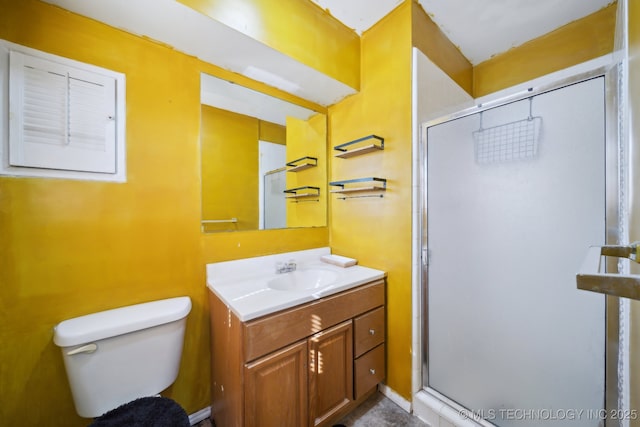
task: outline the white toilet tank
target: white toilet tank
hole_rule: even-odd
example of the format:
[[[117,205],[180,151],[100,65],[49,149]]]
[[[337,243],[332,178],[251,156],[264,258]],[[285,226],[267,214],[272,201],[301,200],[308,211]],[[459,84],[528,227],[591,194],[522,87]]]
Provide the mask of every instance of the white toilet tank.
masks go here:
[[[191,299],[185,296],[118,308],[66,320],[58,324],[54,330],[54,342],[61,350],[77,413],[82,417],[91,418],[98,417],[108,411],[138,398],[156,395],[172,384],[177,377],[182,352],[186,318],[191,308]]]

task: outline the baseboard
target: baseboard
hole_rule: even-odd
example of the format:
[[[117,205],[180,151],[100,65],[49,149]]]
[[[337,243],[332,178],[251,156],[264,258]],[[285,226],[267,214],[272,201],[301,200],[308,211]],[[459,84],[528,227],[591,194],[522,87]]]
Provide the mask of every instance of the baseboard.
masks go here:
[[[408,413],[412,413],[412,407],[411,402],[407,400],[400,395],[389,387],[383,384],[379,384],[378,387],[379,392],[396,404]]]
[[[421,390],[414,395],[414,415],[430,426],[434,427],[446,425],[456,427],[488,427],[494,425],[483,421],[479,423],[476,422],[465,414],[469,413],[467,410],[455,408],[430,393]]]
[[[379,392],[399,406],[401,408],[410,414],[412,409],[411,402],[405,399],[389,387],[383,384],[379,384],[378,387]],[[209,406],[189,415],[189,421],[192,426],[208,418],[210,418],[211,414],[211,407]]]
[[[189,416],[189,421],[192,426],[206,419],[210,418],[211,414],[211,406],[204,408],[190,415]]]

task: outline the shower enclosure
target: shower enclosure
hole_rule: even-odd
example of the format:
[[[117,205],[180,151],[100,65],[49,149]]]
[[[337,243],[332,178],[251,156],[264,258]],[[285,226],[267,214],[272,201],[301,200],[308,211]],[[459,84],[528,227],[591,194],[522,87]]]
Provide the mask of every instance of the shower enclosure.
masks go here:
[[[461,423],[470,418],[482,424],[502,426],[586,426],[617,425],[609,408],[616,407],[615,395],[606,395],[615,385],[616,327],[617,299],[576,289],[575,275],[589,246],[617,243],[617,163],[615,143],[611,143],[607,103],[612,99],[605,73],[592,73],[554,87],[535,90],[498,105],[477,108],[422,126],[423,185],[422,246],[423,277],[422,284],[423,390],[456,410]]]

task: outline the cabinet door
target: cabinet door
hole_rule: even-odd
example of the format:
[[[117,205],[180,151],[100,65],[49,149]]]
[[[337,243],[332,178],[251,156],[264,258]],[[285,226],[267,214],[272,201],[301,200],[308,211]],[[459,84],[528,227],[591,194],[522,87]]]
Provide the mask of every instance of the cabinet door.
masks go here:
[[[309,398],[310,426],[317,426],[350,403],[353,395],[353,357],[352,322],[350,320],[316,334],[309,339]]]
[[[275,352],[245,366],[245,413],[246,427],[258,426],[262,427],[303,426],[308,425],[307,398],[308,394],[307,357],[308,349],[306,341],[302,341],[279,351]]]

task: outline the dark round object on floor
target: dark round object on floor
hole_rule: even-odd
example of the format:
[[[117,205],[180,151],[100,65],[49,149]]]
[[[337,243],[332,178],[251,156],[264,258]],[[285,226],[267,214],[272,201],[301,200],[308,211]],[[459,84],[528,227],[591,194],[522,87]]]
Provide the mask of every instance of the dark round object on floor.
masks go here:
[[[97,418],[88,427],[190,427],[189,418],[184,409],[177,403],[169,398],[159,397],[144,397],[125,404],[108,412]]]

